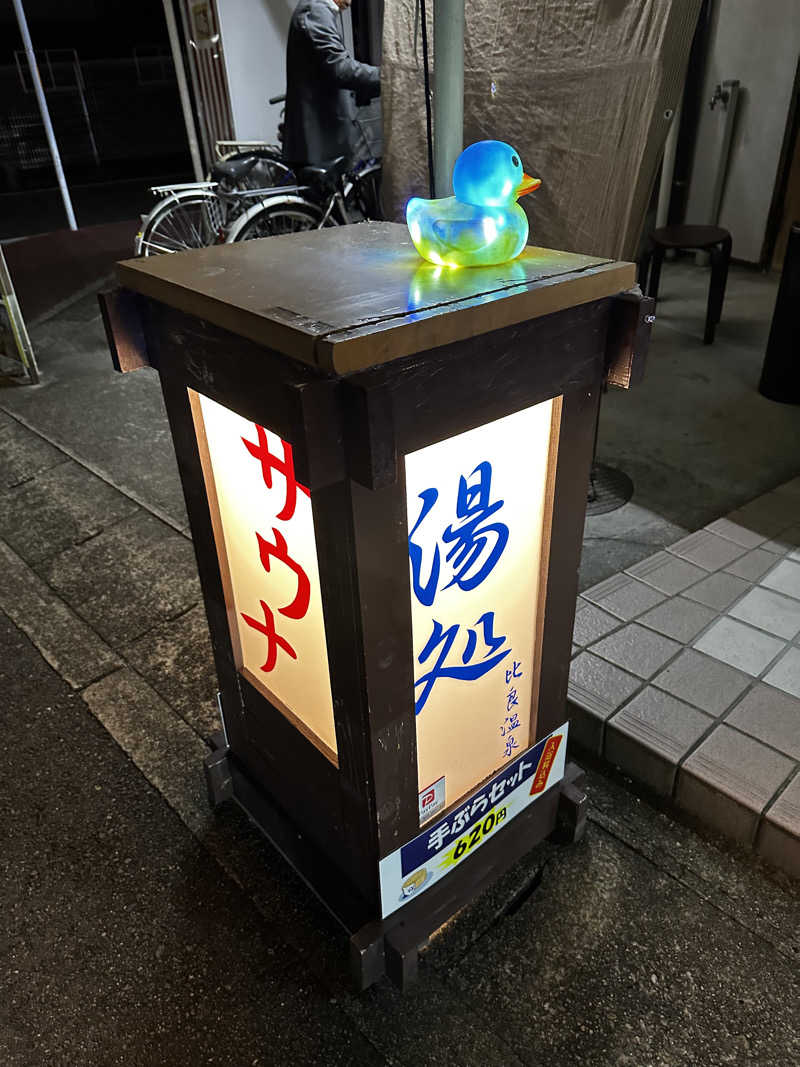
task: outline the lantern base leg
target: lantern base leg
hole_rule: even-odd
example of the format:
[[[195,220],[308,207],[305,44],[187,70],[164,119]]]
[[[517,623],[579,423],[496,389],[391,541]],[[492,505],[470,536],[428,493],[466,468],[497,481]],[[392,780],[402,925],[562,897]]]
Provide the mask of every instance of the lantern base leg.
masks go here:
[[[586,778],[585,772],[576,764],[571,762],[566,765],[564,776],[559,787],[559,799],[556,817],[556,826],[549,839],[560,844],[570,844],[579,842],[583,837],[585,832],[588,812],[588,798],[584,790]]]
[[[223,735],[220,730],[211,737],[212,751],[204,759],[204,771],[209,805],[214,811],[234,796],[232,780],[228,757],[230,751],[227,746]]]
[[[566,843],[578,841],[585,832],[587,798],[582,789],[585,773],[574,763],[567,764],[564,778],[517,817],[514,832],[491,838],[470,860],[412,901],[382,919],[374,918],[377,903],[369,904],[305,835],[300,834],[291,820],[252,779],[219,733],[212,738],[213,751],[203,760],[210,805],[215,809],[230,799],[235,801],[273,844],[340,923],[349,938],[351,971],[356,987],[362,991],[386,976],[402,990],[417,980],[421,954],[450,920],[535,846],[548,838]]]
[[[380,922],[370,922],[351,937],[351,969],[356,987],[362,991],[385,975],[402,991],[417,979],[421,955],[432,940],[461,909],[502,875],[510,866],[544,839],[566,844],[578,842],[585,833],[588,799],[584,791],[585,773],[577,764],[569,762],[559,785],[546,793],[516,821],[517,836],[506,839],[499,837],[475,855],[472,866],[458,870],[421,897]]]

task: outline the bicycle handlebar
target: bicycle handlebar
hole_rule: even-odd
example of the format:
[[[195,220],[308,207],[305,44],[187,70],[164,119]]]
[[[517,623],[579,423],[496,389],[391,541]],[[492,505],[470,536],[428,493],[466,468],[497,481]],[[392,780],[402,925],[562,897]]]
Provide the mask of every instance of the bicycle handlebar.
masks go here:
[[[287,99],[285,94],[275,96],[271,97],[268,101],[270,105],[274,105],[285,101]]]

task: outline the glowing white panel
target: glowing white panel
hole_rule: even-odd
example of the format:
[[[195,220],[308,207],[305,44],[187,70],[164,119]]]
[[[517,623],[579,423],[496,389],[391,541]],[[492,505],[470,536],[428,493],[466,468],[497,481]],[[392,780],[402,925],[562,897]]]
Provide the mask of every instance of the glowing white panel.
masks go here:
[[[537,610],[543,571],[543,547],[549,540],[547,509],[554,401],[548,401],[405,456],[411,582],[415,696],[421,821],[425,821],[424,801],[445,778],[445,804],[450,805],[507,762],[513,760],[531,744],[531,702],[538,689]]]
[[[291,445],[269,430],[247,420],[209,398],[189,390],[192,405],[223,580],[233,647],[239,671],[335,761],[336,743],[314,525],[309,490],[295,479]]]

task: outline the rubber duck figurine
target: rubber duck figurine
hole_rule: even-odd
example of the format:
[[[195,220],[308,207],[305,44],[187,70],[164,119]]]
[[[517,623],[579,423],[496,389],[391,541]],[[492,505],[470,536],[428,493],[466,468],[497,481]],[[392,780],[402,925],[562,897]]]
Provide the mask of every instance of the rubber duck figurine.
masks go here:
[[[503,263],[519,255],[526,243],[529,230],[526,214],[517,202],[519,197],[535,190],[541,185],[541,180],[525,174],[518,153],[506,142],[487,140],[469,145],[458,158],[453,169],[453,197],[429,200],[413,197],[406,207],[406,220],[414,246],[423,258],[438,266],[485,266]]]

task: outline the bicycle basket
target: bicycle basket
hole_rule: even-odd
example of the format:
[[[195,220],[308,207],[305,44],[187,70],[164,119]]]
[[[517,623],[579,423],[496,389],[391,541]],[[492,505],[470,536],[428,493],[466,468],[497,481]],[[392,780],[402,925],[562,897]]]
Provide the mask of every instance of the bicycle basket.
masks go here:
[[[357,129],[357,141],[355,153],[357,157],[370,159],[382,157],[382,116],[379,98],[369,104],[358,109],[355,121]]]
[[[218,199],[213,199],[209,198],[203,201],[202,205],[204,224],[208,228],[208,232],[216,238],[223,232],[225,223],[222,205]]]

